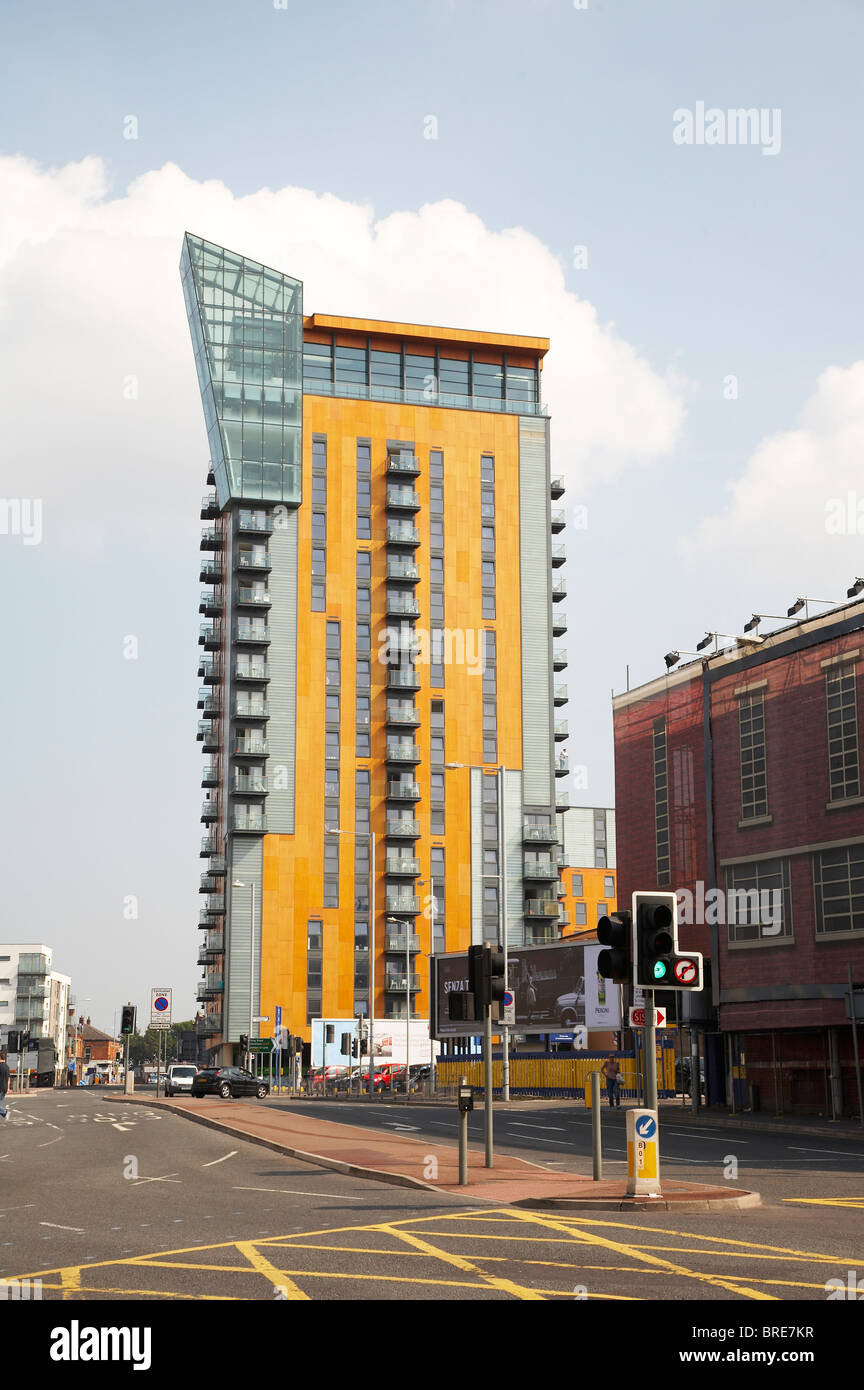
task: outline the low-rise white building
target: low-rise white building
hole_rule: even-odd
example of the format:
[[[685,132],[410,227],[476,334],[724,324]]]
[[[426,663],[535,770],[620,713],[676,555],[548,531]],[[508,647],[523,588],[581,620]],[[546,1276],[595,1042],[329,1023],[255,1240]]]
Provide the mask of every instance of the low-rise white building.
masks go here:
[[[53,949],[43,943],[0,943],[0,1046],[7,1046],[10,1031],[29,1031],[31,1040],[52,1038],[56,1048],[58,1066],[63,1066],[66,1058],[69,1002],[71,978],[53,969]]]

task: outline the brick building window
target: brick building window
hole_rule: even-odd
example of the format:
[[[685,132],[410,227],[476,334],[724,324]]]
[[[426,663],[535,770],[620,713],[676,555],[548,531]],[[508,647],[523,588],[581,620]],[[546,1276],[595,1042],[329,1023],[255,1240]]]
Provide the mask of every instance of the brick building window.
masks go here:
[[[738,709],[739,727],[741,794],[741,818],[746,821],[768,815],[764,693],[760,691],[740,696]]]
[[[860,772],[858,739],[856,674],[854,667],[840,665],[826,671],[826,698],[829,766],[829,794],[831,802],[860,796]]]
[[[769,944],[793,938],[789,860],[783,859],[770,859],[751,863],[729,866],[726,870],[726,914],[729,945],[760,941]]]
[[[668,771],[666,723],[664,717],[653,721],[653,757],[657,880],[658,886],[669,885],[671,875],[670,854]]]
[[[816,914],[816,935],[825,937],[838,933],[856,931],[864,933],[864,845],[858,844],[816,853],[813,857],[813,868]]]

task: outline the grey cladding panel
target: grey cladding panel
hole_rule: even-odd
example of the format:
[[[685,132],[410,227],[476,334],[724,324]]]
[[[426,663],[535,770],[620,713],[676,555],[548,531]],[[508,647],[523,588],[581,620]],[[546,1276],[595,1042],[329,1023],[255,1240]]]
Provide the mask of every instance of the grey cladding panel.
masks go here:
[[[522,659],[523,793],[525,807],[548,807],[554,804],[551,599],[551,564],[549,503],[550,485],[548,421],[519,417],[521,617]]]

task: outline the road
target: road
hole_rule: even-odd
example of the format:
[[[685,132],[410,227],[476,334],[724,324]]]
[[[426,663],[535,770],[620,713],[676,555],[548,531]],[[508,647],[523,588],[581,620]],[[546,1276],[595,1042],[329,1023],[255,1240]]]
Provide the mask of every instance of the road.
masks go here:
[[[764,1209],[732,1213],[547,1213],[471,1205],[452,1198],[324,1171],[146,1106],[109,1104],[101,1093],[41,1091],[12,1100],[11,1119],[0,1126],[0,1279],[41,1278],[45,1300],[481,1300],[731,1300],[760,1307],[767,1300],[826,1300],[826,1280],[864,1272],[860,1258],[864,1176],[860,1153],[789,1156],[789,1171],[775,1172],[781,1136],[723,1134],[725,1153],[750,1151],[738,1181],[781,1184]],[[521,1156],[561,1166],[577,1162],[564,1149],[588,1143],[585,1117],[550,1104],[500,1116],[500,1140]],[[388,1126],[416,1124],[418,1132],[446,1140],[453,1110],[300,1102],[342,1122]],[[710,1132],[665,1134],[679,1149],[681,1173],[715,1177],[718,1160],[704,1158]],[[622,1132],[618,1114],[610,1119],[610,1149]],[[472,1134],[478,1140],[480,1116],[473,1116]]]

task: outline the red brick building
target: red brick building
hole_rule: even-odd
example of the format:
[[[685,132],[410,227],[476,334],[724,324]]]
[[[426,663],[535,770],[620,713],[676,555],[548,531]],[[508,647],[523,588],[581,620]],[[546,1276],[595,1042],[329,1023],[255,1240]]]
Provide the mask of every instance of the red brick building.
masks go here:
[[[857,600],[818,617],[791,624],[755,642],[714,653],[614,699],[619,903],[626,906],[634,889],[666,889],[679,893],[679,939],[685,944],[709,957],[705,998],[689,1000],[707,1009],[701,1023],[710,1073],[710,1099],[720,1099],[732,1076],[746,1078],[736,1097],[779,1111],[807,1110],[830,1114],[858,1111],[851,1028],[847,1014],[848,969],[857,985],[864,983],[864,774],[861,755],[864,703],[864,602]]]

